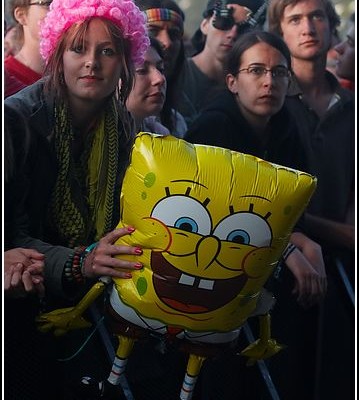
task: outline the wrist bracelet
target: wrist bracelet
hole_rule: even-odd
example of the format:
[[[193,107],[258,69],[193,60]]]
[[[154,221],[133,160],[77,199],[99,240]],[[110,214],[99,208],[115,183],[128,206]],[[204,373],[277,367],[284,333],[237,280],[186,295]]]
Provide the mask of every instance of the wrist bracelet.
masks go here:
[[[64,278],[69,282],[74,282],[80,283],[80,284],[84,282],[84,276],[82,275],[81,268],[81,262],[82,254],[85,248],[86,247],[83,246],[75,248],[74,252],[70,255],[68,259],[65,263],[64,270]]]
[[[72,268],[74,253],[71,253],[69,257],[65,263],[63,274],[64,274],[64,278],[69,282],[71,282],[73,281]]]
[[[85,260],[88,254],[97,246],[98,242],[96,242],[90,245],[82,252],[81,256],[80,265],[80,269],[82,276],[84,276],[84,272]]]
[[[284,262],[286,262],[287,259],[292,252],[298,248],[293,244],[289,242],[286,248],[283,252],[281,257]]]

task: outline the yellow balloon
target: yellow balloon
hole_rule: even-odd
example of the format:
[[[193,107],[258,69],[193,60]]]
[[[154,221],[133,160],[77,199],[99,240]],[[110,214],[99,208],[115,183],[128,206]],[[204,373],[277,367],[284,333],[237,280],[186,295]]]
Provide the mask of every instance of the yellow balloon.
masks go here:
[[[271,163],[250,155],[212,146],[191,144],[171,136],[162,136],[142,132],[136,137],[129,166],[125,175],[121,195],[121,220],[118,227],[131,225],[137,229],[133,234],[122,237],[117,243],[140,247],[144,250],[142,256],[126,256],[129,260],[142,262],[143,268],[132,273],[132,279],[115,279],[115,285],[110,297],[112,307],[124,318],[132,323],[158,331],[165,327],[191,332],[197,339],[207,332],[226,333],[237,330],[254,311],[263,286],[273,271],[288,242],[290,233],[306,206],[316,187],[316,178],[306,173]]]

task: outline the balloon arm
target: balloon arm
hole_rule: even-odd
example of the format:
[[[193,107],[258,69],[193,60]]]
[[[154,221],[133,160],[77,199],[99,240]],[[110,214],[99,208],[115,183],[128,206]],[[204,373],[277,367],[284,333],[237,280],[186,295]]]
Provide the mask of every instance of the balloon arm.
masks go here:
[[[80,301],[76,306],[67,308],[59,309],[46,313],[40,315],[37,319],[38,329],[43,332],[47,332],[53,330],[55,335],[58,336],[66,334],[69,330],[82,329],[92,325],[81,316],[87,309],[103,292],[105,288],[105,283],[101,281],[95,283],[92,287]]]
[[[261,359],[265,359],[270,357],[282,350],[285,346],[278,344],[275,339],[271,339],[270,318],[271,318],[269,314],[259,316],[260,335],[259,333],[260,338],[245,348],[241,353],[241,355],[248,357],[247,365],[253,365],[257,361]]]
[[[270,291],[263,287],[262,287],[259,293],[259,296],[256,305],[256,307],[250,316],[252,317],[254,316],[258,316],[267,314],[273,307],[276,301],[273,295]]]

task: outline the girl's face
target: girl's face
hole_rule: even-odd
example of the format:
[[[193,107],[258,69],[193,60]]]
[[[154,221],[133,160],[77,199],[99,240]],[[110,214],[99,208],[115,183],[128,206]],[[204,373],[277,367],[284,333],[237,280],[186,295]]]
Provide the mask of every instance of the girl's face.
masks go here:
[[[355,28],[353,23],[347,33],[345,40],[335,46],[335,50],[337,54],[336,73],[339,77],[355,81]]]
[[[85,37],[84,44],[74,48],[67,48],[64,53],[63,58],[64,79],[67,87],[70,102],[73,105],[86,104],[89,102],[101,102],[112,93],[114,92],[119,82],[122,66],[120,55],[117,51],[112,38],[108,32],[104,23],[99,19],[93,19],[89,24]]]
[[[133,115],[137,119],[142,119],[146,117],[159,114],[162,109],[165,100],[166,86],[166,79],[164,75],[164,64],[162,59],[154,48],[150,47],[145,55],[145,60],[143,65],[136,69],[135,83],[126,103],[127,108]]]
[[[285,98],[289,82],[286,58],[276,49],[264,42],[260,42],[243,52],[239,65],[238,71],[242,71],[235,75],[229,74],[226,76],[227,85],[230,91],[235,94],[237,102],[242,113],[249,123],[257,123],[262,120],[267,121],[282,108]]]

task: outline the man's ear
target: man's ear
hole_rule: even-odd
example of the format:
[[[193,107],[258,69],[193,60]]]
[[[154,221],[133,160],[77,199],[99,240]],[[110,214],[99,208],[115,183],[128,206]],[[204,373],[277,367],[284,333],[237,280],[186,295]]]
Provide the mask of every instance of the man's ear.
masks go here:
[[[235,76],[231,74],[227,74],[225,80],[226,80],[226,84],[229,90],[234,94],[238,94],[237,81],[236,77]]]
[[[203,34],[207,36],[210,22],[211,17],[210,17],[203,19],[200,25],[200,29]]]
[[[27,25],[27,7],[16,7],[14,11],[14,19],[21,25]]]

